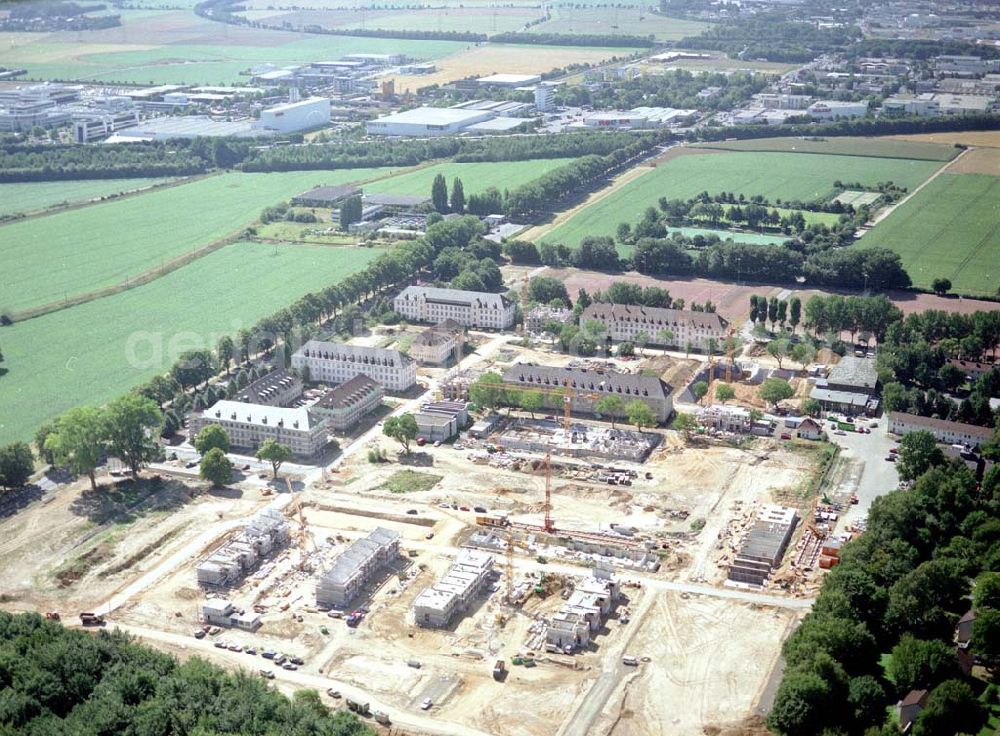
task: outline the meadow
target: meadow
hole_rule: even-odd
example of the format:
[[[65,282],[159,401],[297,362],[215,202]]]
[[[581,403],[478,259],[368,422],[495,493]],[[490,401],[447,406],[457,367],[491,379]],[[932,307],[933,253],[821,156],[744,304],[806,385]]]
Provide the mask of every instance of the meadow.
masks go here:
[[[623,185],[548,232],[541,240],[575,246],[587,235],[613,235],[620,222],[637,223],[646,207],[656,206],[659,197],[688,199],[703,191],[711,193],[728,192],[750,196],[761,194],[774,203],[777,199],[795,199],[810,200],[832,195],[835,180],[873,185],[881,181],[890,180],[912,189],[932,174],[938,166],[938,162],[818,154],[728,152],[700,155],[686,155],[673,158]]]
[[[20,311],[116,284],[237,232],[257,218],[263,208],[320,184],[333,185],[359,181],[386,174],[387,169],[358,169],[348,170],[256,174],[226,173],[115,201],[107,202],[0,226],[0,237],[5,243],[6,266],[0,273],[0,310]]]
[[[0,445],[19,439],[29,439],[37,427],[70,407],[107,401],[168,368],[182,350],[213,346],[221,334],[230,334],[283,307],[307,292],[319,290],[358,271],[379,254],[377,249],[237,243],[229,245],[144,286],[0,329],[7,374],[0,378]]]
[[[996,295],[1000,280],[1000,176],[946,173],[937,177],[911,199],[900,206],[862,238],[857,247],[885,247],[900,253],[905,268],[916,286],[929,288],[935,278],[950,278],[955,292],[970,295]]]
[[[37,212],[64,204],[75,204],[87,202],[94,199],[131,192],[171,181],[171,178],[131,178],[127,179],[114,179],[13,183],[0,183],[0,217],[4,216]]]
[[[261,21],[271,25],[280,25],[287,22],[296,27],[314,24],[327,29],[352,28],[447,32],[500,33],[521,30],[526,24],[542,17],[539,8],[521,7],[496,7],[488,8],[462,7],[364,9],[342,8],[335,9],[265,10],[250,10],[242,14],[250,20]]]
[[[643,6],[624,8],[614,6],[574,7],[554,7],[551,11],[551,19],[532,27],[528,32],[539,33],[582,34],[614,34],[644,36],[652,34],[659,40],[675,40],[699,34],[711,24],[667,17],[650,12]]]
[[[523,185],[573,160],[572,158],[554,158],[523,161],[468,163],[443,163],[425,167],[406,173],[378,180],[364,187],[365,191],[388,194],[430,196],[433,179],[439,174],[445,175],[450,194],[454,178],[461,178],[467,199],[470,194],[482,192],[492,186],[502,191]]]
[[[714,142],[699,144],[695,147],[721,150],[755,152],[787,152],[911,159],[946,162],[954,158],[960,151],[952,145],[930,142],[901,140],[887,137],[841,137],[827,138],[775,137],[767,138]]]

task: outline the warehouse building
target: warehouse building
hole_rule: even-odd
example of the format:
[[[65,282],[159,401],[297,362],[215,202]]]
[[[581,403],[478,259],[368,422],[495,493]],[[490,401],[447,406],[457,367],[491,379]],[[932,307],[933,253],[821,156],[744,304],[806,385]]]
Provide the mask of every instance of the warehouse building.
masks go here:
[[[820,100],[809,106],[805,112],[815,120],[831,120],[841,118],[863,117],[869,112],[867,101],[857,102],[848,102],[824,100]]]
[[[569,391],[572,397],[572,411],[585,414],[596,414],[595,405],[604,395],[617,395],[626,406],[630,401],[639,400],[649,407],[658,422],[665,422],[672,412],[671,387],[659,378],[634,374],[626,374],[611,370],[547,366],[525,363],[512,365],[503,373],[503,383],[519,390],[539,389],[545,391]],[[562,410],[562,398],[546,393],[544,397],[545,405],[558,410]]]
[[[191,421],[191,431],[193,435],[209,424],[219,424],[225,429],[234,448],[255,451],[264,441],[271,439],[289,447],[296,456],[312,457],[329,443],[328,430],[324,419],[304,408],[288,408],[226,400],[220,400],[208,409],[193,417]]]
[[[792,508],[765,504],[760,510],[753,526],[747,535],[728,572],[728,580],[738,583],[762,586],[773,570],[779,567],[798,521],[797,511]]]
[[[400,534],[378,526],[367,537],[357,540],[338,556],[329,570],[322,575],[316,589],[316,597],[317,607],[344,609],[393,562],[399,557]]]
[[[490,293],[431,287],[409,286],[394,299],[394,310],[409,321],[439,323],[448,319],[467,327],[500,330],[514,326],[515,306],[505,295]]]
[[[292,101],[262,110],[259,121],[254,124],[254,128],[283,133],[290,133],[324,127],[330,123],[330,99],[321,97],[313,97],[303,100]]]
[[[236,393],[234,399],[238,402],[271,406],[281,406],[290,404],[301,396],[303,391],[303,383],[299,377],[283,369],[277,369],[263,376]]]
[[[640,342],[636,337],[644,335],[649,344],[668,344],[674,346],[683,346],[689,344],[696,350],[708,351],[709,341],[714,339],[720,349],[730,324],[719,315],[715,313],[626,305],[595,303],[586,308],[581,315],[581,325],[592,320],[603,324],[607,332],[607,336],[616,341]]]
[[[363,192],[360,188],[348,185],[343,186],[321,186],[295,196],[291,199],[291,205],[305,207],[330,208],[335,207],[348,198],[354,196],[360,196]]]
[[[489,87],[507,88],[512,89],[524,86],[534,85],[542,81],[540,75],[526,74],[517,74],[502,73],[485,76],[477,79],[478,86]]]
[[[345,383],[359,374],[368,376],[389,391],[405,391],[416,383],[416,362],[396,350],[314,340],[310,340],[291,357],[292,367],[302,375],[306,369],[311,380],[331,384]]]
[[[358,374],[353,378],[329,391],[310,408],[316,414],[327,419],[330,431],[343,433],[353,428],[361,419],[377,409],[381,405],[384,392],[381,385],[366,375]]]
[[[900,412],[889,412],[889,432],[896,435],[903,436],[916,431],[927,431],[934,435],[935,439],[940,443],[965,445],[971,447],[977,447],[991,439],[993,432],[992,428],[926,417]]]
[[[408,136],[429,136],[454,135],[471,125],[491,119],[494,115],[491,111],[448,108],[421,107],[410,110],[384,115],[366,123],[366,130],[369,135]]]
[[[414,619],[419,626],[440,627],[447,626],[456,614],[466,610],[482,589],[493,569],[494,558],[490,554],[476,550],[462,549],[443,577],[432,586],[423,590],[416,598],[413,605]]]

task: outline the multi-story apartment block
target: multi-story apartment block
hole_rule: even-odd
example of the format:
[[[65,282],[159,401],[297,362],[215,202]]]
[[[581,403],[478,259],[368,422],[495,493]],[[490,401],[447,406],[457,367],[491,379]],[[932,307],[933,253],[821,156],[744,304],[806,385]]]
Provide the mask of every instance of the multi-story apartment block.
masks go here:
[[[455,353],[459,338],[463,331],[463,326],[450,318],[437,325],[428,328],[418,336],[411,345],[409,352],[410,356],[422,364],[445,364]]]
[[[219,424],[225,429],[233,447],[252,451],[257,449],[266,439],[272,439],[290,448],[294,454],[304,457],[315,455],[329,442],[328,429],[325,419],[304,408],[287,408],[225,400],[220,400],[199,415],[194,416],[191,422],[192,437],[204,427],[211,424]]]
[[[338,386],[327,393],[309,409],[314,413],[327,419],[329,430],[337,432],[344,432],[350,430],[365,416],[380,406],[384,393],[382,386],[367,376],[359,374],[350,380]]]
[[[308,370],[309,380],[331,384],[337,384],[347,382],[359,374],[365,375],[377,382],[389,391],[405,391],[416,383],[416,362],[396,350],[351,345],[314,340],[310,340],[291,357],[292,367],[302,375],[303,370]]]
[[[303,383],[299,377],[283,369],[279,369],[270,372],[248,385],[234,396],[236,401],[247,403],[274,406],[288,405],[301,396],[303,389]]]
[[[377,526],[368,536],[355,542],[336,558],[331,568],[321,577],[316,590],[317,605],[325,607],[344,608],[360,595],[363,589],[377,578],[380,572],[399,556],[400,536],[397,532]]]
[[[591,320],[601,322],[612,340],[636,342],[637,336],[644,335],[649,343],[676,346],[690,345],[696,350],[708,350],[710,339],[714,339],[720,350],[730,324],[718,314],[713,313],[628,305],[596,303],[586,308],[581,316],[581,325]]]
[[[423,590],[416,598],[413,605],[414,619],[418,625],[434,627],[447,626],[456,613],[466,610],[473,599],[479,594],[492,570],[494,560],[493,556],[484,552],[464,549],[459,552],[454,563],[440,580],[432,586]]]
[[[483,329],[504,329],[513,326],[515,313],[514,304],[502,294],[418,286],[409,286],[394,299],[394,310],[410,321],[438,323],[450,319],[468,327]]]

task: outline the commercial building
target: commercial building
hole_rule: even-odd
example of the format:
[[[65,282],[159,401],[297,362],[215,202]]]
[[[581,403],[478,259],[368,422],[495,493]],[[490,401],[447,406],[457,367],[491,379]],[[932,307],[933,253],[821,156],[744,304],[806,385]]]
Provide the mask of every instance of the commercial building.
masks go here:
[[[456,416],[438,413],[420,411],[413,415],[418,427],[418,436],[429,442],[444,442],[458,434],[459,428]]]
[[[292,367],[302,375],[307,369],[310,380],[331,384],[345,383],[359,374],[365,375],[379,383],[388,391],[405,391],[416,383],[416,362],[395,350],[322,341],[310,340],[291,357]]]
[[[965,445],[976,447],[990,439],[993,433],[992,428],[926,417],[900,412],[889,412],[889,432],[896,435],[903,436],[915,431],[927,431],[934,435],[938,442]]]
[[[316,605],[326,608],[345,608],[393,562],[399,557],[400,534],[378,526],[366,537],[356,541],[337,557],[329,570],[322,575],[316,589]]]
[[[226,400],[220,400],[208,409],[193,417],[191,421],[191,433],[195,434],[208,424],[219,424],[227,431],[232,447],[253,451],[270,438],[289,447],[296,456],[309,457],[319,452],[329,441],[328,428],[324,419],[304,408],[288,408]]]
[[[238,609],[228,600],[213,599],[205,602],[202,607],[202,619],[206,624],[236,628],[253,632],[261,626],[261,620],[258,614]]]
[[[437,325],[427,328],[412,343],[409,352],[410,356],[421,364],[438,365],[446,363],[455,356],[459,338],[463,332],[463,326],[454,320],[450,319]]]
[[[530,310],[525,316],[525,325],[530,332],[540,332],[544,331],[546,325],[551,322],[555,322],[561,325],[565,325],[571,321],[573,317],[573,311],[567,308],[538,305]]]
[[[413,605],[414,619],[419,626],[440,627],[447,626],[456,614],[466,610],[482,589],[493,569],[494,559],[492,555],[484,552],[466,549],[462,549],[443,577],[430,587],[423,590],[416,598]]]
[[[526,74],[517,74],[502,73],[485,76],[477,79],[477,83],[481,86],[486,87],[491,87],[508,88],[513,89],[518,87],[534,85],[542,81],[540,75]]]
[[[139,124],[138,110],[133,109],[114,112],[101,112],[95,111],[90,114],[79,114],[73,116],[74,141],[79,144],[84,144],[104,139],[119,131],[133,127]]]
[[[303,389],[303,383],[298,376],[283,369],[277,369],[263,376],[236,393],[234,399],[238,402],[271,406],[283,406],[291,403],[302,395]]]
[[[348,198],[354,196],[362,195],[362,190],[357,187],[346,185],[344,186],[321,186],[295,196],[291,199],[291,204],[297,206],[304,207],[331,208],[335,207]]]
[[[141,121],[138,125],[117,132],[108,139],[106,143],[115,143],[141,141],[163,141],[173,139],[188,139],[200,137],[229,137],[248,138],[274,135],[272,131],[255,128],[251,119],[239,121],[218,121],[205,116],[189,115],[191,116],[173,117],[166,116],[151,118]]]
[[[963,76],[970,77],[981,76],[987,73],[1000,71],[1000,60],[994,59],[985,60],[977,56],[959,55],[942,55],[935,58],[935,70],[942,74],[952,76]]]
[[[411,110],[384,115],[366,123],[366,132],[371,135],[404,136],[428,136],[453,135],[458,133],[468,126],[491,119],[494,115],[489,111],[446,108],[419,107]]]
[[[384,393],[382,386],[366,375],[358,374],[353,378],[329,391],[310,408],[317,415],[326,418],[329,430],[342,433],[351,429],[365,416],[376,410],[381,404]]]
[[[555,107],[555,85],[542,83],[536,86],[534,92],[534,102],[536,110],[540,112],[547,112],[551,110]]]
[[[824,410],[841,412],[851,415],[861,413],[872,414],[878,410],[877,386],[878,378],[874,359],[845,356],[832,369],[827,378],[818,379],[809,396],[819,402]]]
[[[199,585],[215,588],[233,585],[239,582],[265,558],[286,546],[290,540],[290,527],[284,516],[275,509],[266,508],[251,519],[240,533],[214,550],[196,566],[196,572]]]
[[[922,94],[916,97],[899,95],[887,98],[883,101],[881,111],[884,115],[906,115],[933,116],[941,114],[940,104],[934,98],[933,94]]]
[[[543,366],[524,363],[512,365],[505,371],[502,378],[504,383],[519,390],[539,389],[554,392],[543,394],[546,406],[562,410],[562,399],[556,394],[568,391],[572,399],[572,411],[585,414],[596,414],[595,404],[606,395],[617,395],[625,405],[634,400],[640,400],[651,409],[656,420],[662,423],[669,417],[672,411],[671,387],[657,377],[620,373],[614,370]]]
[[[803,110],[807,109],[814,99],[809,95],[778,93],[759,93],[753,95],[752,99],[757,107],[779,110]]]
[[[820,100],[809,106],[806,111],[809,116],[818,120],[830,120],[842,118],[864,117],[868,112],[868,102],[847,102],[824,100]]]
[[[794,508],[766,505],[760,509],[754,524],[729,568],[728,579],[734,582],[762,586],[775,568],[779,567],[798,521],[798,513]]]
[[[693,109],[681,109],[658,107],[638,107],[628,111],[606,111],[593,113],[584,117],[583,126],[587,128],[610,129],[638,129],[664,127],[689,123],[697,118],[698,111]]]
[[[394,299],[394,310],[410,321],[439,323],[449,319],[467,327],[482,329],[506,329],[514,324],[515,306],[506,296],[498,294],[431,287],[409,286]]]
[[[282,133],[290,133],[324,127],[330,123],[330,98],[316,97],[286,103],[262,110],[259,121],[254,125],[255,128]]]
[[[933,95],[933,99],[942,114],[952,115],[979,114],[990,112],[995,108],[995,96],[988,95],[939,93]]]
[[[628,305],[596,303],[586,308],[581,315],[581,324],[593,320],[604,324],[608,337],[616,341],[637,341],[637,336],[644,336],[649,344],[662,344],[676,346],[690,345],[697,350],[707,351],[709,340],[715,340],[717,347],[721,347],[730,324],[718,314],[713,313]]]

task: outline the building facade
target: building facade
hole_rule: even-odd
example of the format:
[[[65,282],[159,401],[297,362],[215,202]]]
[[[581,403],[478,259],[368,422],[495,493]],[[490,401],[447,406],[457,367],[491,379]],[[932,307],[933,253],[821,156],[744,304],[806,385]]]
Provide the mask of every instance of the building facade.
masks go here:
[[[304,408],[286,408],[226,400],[220,400],[210,408],[193,417],[191,421],[191,431],[194,436],[204,427],[216,423],[225,429],[234,448],[255,451],[264,441],[271,439],[289,447],[295,455],[303,457],[313,456],[329,443],[329,431],[325,420]]]
[[[462,325],[453,320],[449,319],[422,332],[411,345],[409,353],[412,358],[422,364],[441,365],[448,362],[455,354],[459,337],[462,333]]]
[[[310,340],[291,357],[292,367],[301,374],[303,370],[308,370],[310,380],[331,384],[337,384],[347,382],[359,374],[368,376],[389,391],[405,391],[416,383],[416,362],[396,350],[351,345],[324,341]]]
[[[462,549],[443,577],[432,586],[422,591],[413,602],[414,622],[421,626],[436,627],[447,626],[456,614],[467,609],[484,586],[493,569],[494,557],[488,553],[466,549]]]
[[[378,526],[367,537],[357,540],[338,556],[329,570],[322,575],[316,589],[316,605],[326,608],[345,608],[389,565],[399,557],[399,546],[400,534]]]
[[[889,412],[889,432],[901,436],[917,431],[927,431],[933,434],[936,440],[941,443],[967,445],[971,447],[975,447],[989,440],[994,432],[991,428],[921,416],[900,412]]]
[[[544,305],[539,305],[530,310],[525,316],[525,326],[529,331],[538,333],[544,331],[546,325],[551,322],[555,322],[564,325],[570,322],[573,316],[573,311],[567,308],[555,307]]]
[[[716,347],[720,349],[730,324],[718,314],[712,313],[639,306],[596,303],[586,308],[581,315],[581,325],[592,320],[602,322],[611,340],[637,342],[637,336],[645,335],[649,344],[658,344],[672,346],[683,346],[690,344],[694,349],[707,351],[710,340],[716,340]]]
[[[503,295],[497,294],[431,287],[409,286],[394,299],[394,310],[410,321],[438,323],[447,320],[452,320],[466,327],[502,330],[513,326],[515,314],[514,304]]]
[[[310,408],[315,414],[326,419],[330,430],[341,433],[352,429],[365,416],[376,410],[381,404],[384,393],[382,386],[367,376],[360,374],[328,392]]]

